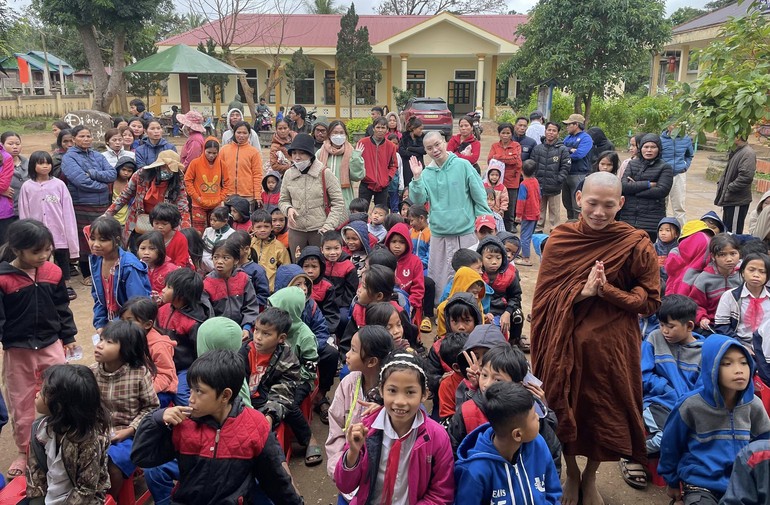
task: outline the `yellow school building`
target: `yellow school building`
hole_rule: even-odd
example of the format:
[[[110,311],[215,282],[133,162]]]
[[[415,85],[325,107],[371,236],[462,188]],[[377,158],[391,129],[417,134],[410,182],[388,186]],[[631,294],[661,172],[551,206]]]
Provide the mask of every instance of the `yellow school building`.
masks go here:
[[[523,15],[457,15],[442,13],[434,16],[394,16],[360,15],[358,26],[367,26],[374,55],[382,62],[382,80],[378,83],[363,79],[355,85],[352,117],[368,117],[372,105],[388,106],[389,110],[396,110],[392,88],[410,89],[418,96],[444,98],[455,115],[482,109],[484,117],[494,117],[497,107],[505,105],[507,99],[517,96],[516,77],[502,81],[497,79],[497,68],[517,51],[522,41],[515,35],[516,28],[528,18]],[[275,113],[280,105],[288,108],[294,104],[302,104],[309,110],[316,109],[319,117],[346,118],[350,116],[349,97],[341,94],[336,78],[336,53],[337,35],[340,29],[340,15],[258,15],[242,14],[236,21],[235,40],[231,47],[257,98],[264,91],[274,55],[279,46],[283,66],[289,61],[293,52],[301,48],[315,66],[312,77],[299,82],[291,93],[284,83],[270,94],[268,104]],[[218,21],[170,38],[157,44],[159,52],[181,43],[194,47],[219,33]],[[196,76],[190,75],[188,82],[191,107],[205,113],[211,112],[211,103]],[[163,111],[180,104],[179,76],[171,75],[168,80],[167,95],[164,99]],[[220,98],[223,104],[229,103],[237,92],[245,105],[246,99],[237,78],[232,75]]]

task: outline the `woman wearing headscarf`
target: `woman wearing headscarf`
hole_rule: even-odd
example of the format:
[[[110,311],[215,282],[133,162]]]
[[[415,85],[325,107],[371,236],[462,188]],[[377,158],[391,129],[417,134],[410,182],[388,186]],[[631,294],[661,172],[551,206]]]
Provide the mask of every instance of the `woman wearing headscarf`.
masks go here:
[[[615,146],[606,136],[602,129],[598,127],[592,127],[587,130],[587,132],[593,141],[593,146],[590,155],[590,163],[592,167],[595,164],[600,154],[607,151],[615,151]]]
[[[331,170],[340,183],[345,207],[347,209],[351,201],[356,197],[352,186],[353,182],[361,181],[365,175],[365,169],[362,155],[363,145],[359,142],[355,150],[348,140],[348,134],[345,125],[342,121],[333,121],[329,126],[329,136],[322,146],[316,153],[316,157],[323,165]]]
[[[282,181],[279,205],[281,212],[287,216],[289,231],[289,251],[296,251],[297,247],[303,248],[307,245],[321,246],[321,234],[339,227],[347,217],[347,212],[342,195],[340,183],[336,176],[317,159],[315,154],[313,138],[307,134],[298,134],[287,149],[292,160],[292,166],[285,173]]]
[[[234,137],[235,126],[241,122],[245,121],[241,109],[233,108],[228,111],[227,128],[222,135],[222,144],[223,146],[233,141]],[[259,150],[261,147],[258,134],[255,130],[250,129],[249,140],[249,144]]]
[[[278,119],[276,122],[276,131],[273,136],[270,147],[269,158],[271,169],[282,174],[292,165],[286,147],[291,143],[296,133],[290,130],[289,123],[287,119]]]
[[[661,158],[661,146],[660,137],[656,134],[647,134],[642,138],[639,150],[641,155],[631,161],[622,178],[623,195],[626,199],[619,219],[647,232],[654,243],[657,237],[657,230],[660,220],[666,216],[666,198],[671,189],[673,182],[673,168]]]
[[[186,114],[177,114],[176,119],[182,126],[182,134],[188,137],[181,151],[180,159],[186,171],[191,162],[202,155],[205,142],[203,134],[206,131],[203,125],[204,119],[202,114],[195,110],[191,110]]]

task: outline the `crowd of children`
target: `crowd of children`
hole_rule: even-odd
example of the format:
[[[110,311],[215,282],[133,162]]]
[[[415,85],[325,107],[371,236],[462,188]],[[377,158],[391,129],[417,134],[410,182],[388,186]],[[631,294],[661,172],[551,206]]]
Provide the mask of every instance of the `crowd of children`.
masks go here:
[[[156,503],[243,503],[266,496],[276,503],[302,503],[286,463],[284,430],[292,432],[308,466],[323,464],[339,491],[338,503],[464,503],[560,503],[561,450],[555,414],[548,407],[542,382],[529,371],[520,267],[533,267],[531,251],[541,255],[547,236],[533,234],[540,215],[540,189],[533,160],[523,161],[516,201],[510,201],[504,160],[491,159],[484,180],[491,214],[476,218],[476,244],[450,258],[454,275],[441,294],[427,272],[431,237],[428,208],[406,199],[372,207],[361,198],[350,200],[348,222],[322,234],[321,245],[288,250],[287,219],[277,207],[282,175],[270,170],[262,180],[261,207],[251,212],[248,200],[235,196],[226,199],[211,181],[224,175],[218,160],[219,142],[209,138],[200,157],[192,161],[184,177],[192,203],[191,228],[179,230],[183,217],[175,204],[159,202],[148,215],[151,230],[132,233],[130,252],[119,216],[100,216],[83,230],[77,230],[71,199],[60,180],[50,175],[55,161],[41,150],[27,159],[30,180],[20,188],[18,221],[0,223],[9,240],[0,252],[0,336],[5,350],[3,371],[17,452],[8,477],[27,476],[27,497],[62,502],[100,503],[109,495],[116,499],[125,481],[141,468]],[[746,495],[762,496],[753,471],[766,460],[770,435],[770,257],[764,242],[726,232],[715,212],[683,224],[670,217],[660,221],[654,246],[659,258],[663,300],[657,314],[640,319],[644,421],[650,465],[624,458],[619,466],[627,484],[644,489],[651,467],[664,479],[674,503],[761,503],[763,498],[740,502]],[[87,238],[92,283],[95,362],[90,368],[63,363],[76,353],[74,316],[70,310],[69,261],[79,256],[78,233]],[[406,133],[394,139],[404,160],[423,153],[420,121],[411,121]],[[329,429],[325,445],[315,438],[305,413],[309,403]],[[126,185],[137,163],[117,157],[116,164]],[[504,215],[521,225],[520,237],[504,230]],[[436,339],[427,349],[419,336],[435,327]],[[5,423],[4,404],[0,396],[0,426]],[[618,157],[607,162],[617,171]]]

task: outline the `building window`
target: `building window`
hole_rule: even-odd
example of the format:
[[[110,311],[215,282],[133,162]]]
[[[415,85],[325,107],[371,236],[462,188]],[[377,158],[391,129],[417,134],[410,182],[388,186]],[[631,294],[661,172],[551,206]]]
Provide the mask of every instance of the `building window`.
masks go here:
[[[476,81],[476,70],[455,70],[455,80],[464,81]]]
[[[496,79],[495,101],[495,105],[505,105],[507,104],[509,89],[509,79],[506,78],[502,80]]]
[[[243,69],[246,74],[246,78],[248,85],[252,88],[253,92],[253,99],[258,102],[258,90],[257,69]],[[238,93],[243,101],[246,101],[246,94],[243,89],[239,78],[236,77]]]
[[[415,97],[425,97],[426,81],[426,70],[408,70],[407,75],[406,90],[411,91]]]
[[[191,103],[198,103],[202,102],[201,88],[199,79],[197,75],[188,75],[188,87],[189,99]]]
[[[335,70],[325,70],[324,89],[324,97],[326,105],[336,105],[336,91]]]
[[[517,100],[523,98],[527,96],[527,88],[523,85],[521,80],[517,78],[515,83],[516,87],[515,92],[515,97]]]
[[[699,65],[699,56],[700,50],[690,50],[688,58],[688,67],[687,69],[688,73],[698,73]]]
[[[358,105],[374,104],[376,101],[376,82],[372,75],[368,73],[361,73],[356,75],[355,96],[355,104]]]
[[[310,77],[296,81],[295,86],[295,103],[300,104],[315,104],[315,81],[314,77],[315,71],[313,73]]]

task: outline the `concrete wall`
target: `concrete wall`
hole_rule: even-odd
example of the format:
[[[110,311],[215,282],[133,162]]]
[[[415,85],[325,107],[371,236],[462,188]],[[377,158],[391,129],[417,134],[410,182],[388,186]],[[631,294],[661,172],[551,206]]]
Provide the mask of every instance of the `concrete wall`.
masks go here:
[[[91,95],[69,95],[62,97],[58,92],[53,95],[45,96],[26,96],[20,95],[16,97],[0,97],[0,118],[4,119],[22,117],[34,117],[38,116],[53,117],[63,117],[68,111],[91,108],[93,98]]]

